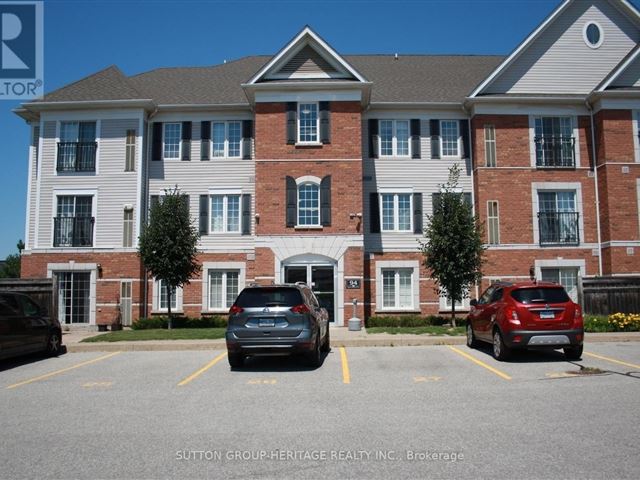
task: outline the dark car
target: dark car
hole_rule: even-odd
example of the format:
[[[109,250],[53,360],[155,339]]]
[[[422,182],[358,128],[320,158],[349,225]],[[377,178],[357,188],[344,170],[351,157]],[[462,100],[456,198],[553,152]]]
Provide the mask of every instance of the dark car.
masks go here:
[[[10,292],[0,292],[0,358],[6,358],[36,352],[45,352],[50,355],[58,355],[61,351],[62,345],[61,340],[62,336],[61,327],[57,319],[51,319],[42,308],[27,295]]]
[[[330,350],[329,318],[327,310],[319,305],[317,298],[305,283],[264,286],[251,286],[243,289],[230,309],[226,337],[229,364],[234,368],[242,367],[246,356],[303,354],[311,366],[318,367],[322,362],[322,353]]]
[[[566,357],[572,360],[580,359],[583,351],[584,328],[581,307],[572,301],[562,286],[549,282],[533,282],[509,283],[502,282],[491,285],[478,300],[472,300],[467,329],[467,345],[473,349],[479,340],[493,344],[493,356],[499,360],[507,359],[513,349],[540,348],[563,349]]]

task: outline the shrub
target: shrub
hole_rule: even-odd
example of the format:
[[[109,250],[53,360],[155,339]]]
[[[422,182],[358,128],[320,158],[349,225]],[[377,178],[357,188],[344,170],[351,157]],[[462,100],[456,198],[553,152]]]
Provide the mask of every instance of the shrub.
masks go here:
[[[172,327],[181,329],[208,328],[226,328],[227,324],[227,318],[219,316],[205,316],[197,318],[181,316],[179,317],[173,317]],[[156,329],[168,329],[168,316],[152,316],[154,317],[142,318],[133,322],[131,328],[135,330]]]
[[[366,321],[366,325],[368,328],[377,327],[413,327],[436,326],[441,326],[450,322],[450,318],[431,315],[424,317],[417,315],[395,315],[391,316],[372,316]],[[462,318],[457,318],[459,325],[466,326],[466,319]]]
[[[585,332],[608,332],[612,330],[609,324],[607,316],[595,315],[588,315],[584,317],[584,328]]]
[[[584,317],[584,328],[586,332],[615,332],[636,331],[640,331],[640,314],[633,314],[615,313],[608,316],[608,317],[600,315],[588,315]]]

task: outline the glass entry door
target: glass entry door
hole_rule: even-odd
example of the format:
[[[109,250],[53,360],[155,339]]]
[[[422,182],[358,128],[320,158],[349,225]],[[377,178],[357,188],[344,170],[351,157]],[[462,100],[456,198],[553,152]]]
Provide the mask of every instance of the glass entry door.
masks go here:
[[[58,288],[58,317],[60,322],[64,324],[85,324],[89,323],[90,313],[90,272],[56,272]]]
[[[317,265],[309,264],[307,265],[289,265],[284,267],[284,283],[290,283],[303,282],[310,286],[317,298],[321,306],[328,310],[330,323],[335,321],[335,300],[334,277],[334,266],[330,265]]]

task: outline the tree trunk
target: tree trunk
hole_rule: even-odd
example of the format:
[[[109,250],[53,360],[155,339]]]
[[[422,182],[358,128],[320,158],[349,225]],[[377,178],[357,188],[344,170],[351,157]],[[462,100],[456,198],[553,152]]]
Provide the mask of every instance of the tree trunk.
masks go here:
[[[455,301],[452,297],[451,299],[452,304],[451,317],[451,324],[454,329],[457,325],[456,326],[455,309]]]
[[[168,305],[167,303],[168,315],[168,329],[171,330],[172,328],[172,314],[171,307],[172,293],[172,289],[171,287],[167,285],[167,297]]]

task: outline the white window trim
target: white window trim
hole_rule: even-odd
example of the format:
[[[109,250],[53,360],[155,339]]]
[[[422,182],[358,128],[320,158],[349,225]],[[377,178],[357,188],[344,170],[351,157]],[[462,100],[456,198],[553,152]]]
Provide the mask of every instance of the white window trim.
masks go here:
[[[592,49],[598,49],[603,43],[605,35],[604,30],[598,21],[588,20],[584,25],[582,31],[583,40],[588,47]],[[587,36],[587,29],[591,24],[595,25],[599,30],[600,36],[599,41],[595,44],[591,44]]]
[[[152,313],[168,313],[168,308],[160,308],[160,281],[154,277],[153,284]],[[183,287],[177,287],[175,296],[176,300],[176,308],[172,309],[172,313],[183,313]]]
[[[210,159],[214,160],[219,159],[239,159],[243,157],[243,153],[242,120],[212,120],[210,123]],[[240,129],[239,155],[235,156],[229,156],[229,125],[232,123],[240,123]],[[214,156],[214,124],[219,123],[224,124],[225,128],[224,151],[224,156]]]
[[[93,249],[97,248],[97,231],[98,221],[97,214],[98,192],[96,189],[54,189],[53,193],[52,204],[51,229],[49,245],[56,250],[63,249]],[[92,196],[92,210],[91,215],[94,219],[92,245],[91,247],[53,247],[55,232],[55,223],[54,219],[57,215],[58,196]]]
[[[411,127],[411,119],[378,119],[378,150],[380,158],[411,158],[412,154]],[[384,121],[388,121],[392,122],[392,152],[389,156],[382,153],[382,149],[381,124]],[[408,126],[408,153],[405,155],[398,154],[397,129],[397,122],[401,122],[406,122]]]
[[[376,312],[420,312],[419,279],[419,261],[377,261],[375,266],[376,270]],[[383,297],[382,292],[383,286],[382,271],[393,269],[413,269],[412,280],[412,294],[413,303],[412,307],[396,308],[383,307]]]
[[[238,271],[238,294],[245,287],[246,281],[246,264],[243,262],[204,262],[202,266],[202,309],[203,313],[227,313],[229,309],[211,309],[209,305],[209,270]]]
[[[56,146],[53,164],[53,176],[97,176],[99,173],[99,164],[101,148],[101,119],[80,118],[76,119],[72,118],[66,119],[56,120]],[[96,146],[95,172],[57,172],[57,146],[61,139],[61,123],[84,123],[86,122],[96,122],[96,128],[95,138]],[[41,124],[40,140],[44,140],[43,129],[43,124]],[[41,141],[37,151],[42,152],[43,141]],[[42,153],[39,153],[39,163],[42,163]]]
[[[447,296],[442,294],[439,298],[439,308],[440,312],[452,312],[452,306],[447,305]],[[461,305],[456,306],[456,312],[466,311],[470,309],[470,303],[471,297],[469,292],[467,292],[467,296],[463,299]]]
[[[164,122],[162,130],[162,156],[163,160],[181,160],[182,156],[182,150],[183,146],[182,137],[182,122]],[[167,125],[179,125],[179,140],[178,144],[179,148],[177,157],[165,157],[165,139],[166,129]]]
[[[53,278],[54,273],[59,272],[68,272],[72,271],[85,272],[90,272],[89,315],[89,325],[96,325],[96,288],[98,264],[94,263],[76,263],[73,261],[66,263],[51,263],[47,264],[47,278]]]
[[[296,132],[296,145],[321,145],[320,134],[320,113],[319,102],[309,101],[306,101],[297,103]],[[300,126],[301,117],[300,113],[300,109],[303,104],[306,105],[316,105],[316,113],[317,111],[316,120],[316,141],[304,141],[300,140],[301,129]]]
[[[500,206],[498,200],[487,200],[487,239],[488,245],[492,246],[501,245],[500,238]],[[489,239],[490,231],[490,227],[488,226],[490,218],[497,218],[497,243],[490,243],[490,237]],[[489,205],[492,203],[496,203],[497,213],[497,217],[489,217]]]
[[[579,182],[532,182],[531,186],[532,190],[532,204],[534,244],[539,248],[545,249],[549,247],[540,247],[539,242],[540,237],[539,230],[538,218],[539,206],[538,193],[546,191],[575,191],[576,210],[579,215],[579,224],[580,246],[587,244],[584,234],[584,218],[582,196],[582,184]],[[560,245],[553,248],[577,248],[570,245],[564,246]]]
[[[537,118],[556,117],[567,117],[571,119],[572,130],[572,134],[575,140],[574,141],[575,168],[579,168],[581,164],[580,141],[578,123],[578,119],[576,115],[567,113],[566,111],[554,113],[552,112],[548,113],[529,115],[529,131],[530,139],[529,143],[530,149],[530,166],[535,169],[539,168],[536,166],[535,131],[535,121]]]
[[[214,235],[234,234],[238,234],[242,232],[242,190],[221,190],[209,189],[209,234]],[[235,231],[231,231],[227,229],[228,209],[228,196],[239,196],[239,228]],[[223,231],[213,231],[213,211],[211,203],[212,201],[212,196],[223,196]]]
[[[320,181],[315,182],[318,177],[308,176],[300,178],[308,178],[308,180],[298,182],[298,178],[296,181],[297,186],[296,191],[296,224],[295,228],[302,229],[322,229],[321,208],[321,192]],[[318,224],[303,224],[305,225],[299,223],[300,215],[300,199],[299,195],[300,187],[308,184],[317,186],[318,190]]]
[[[461,158],[462,145],[461,144],[462,142],[460,128],[460,119],[440,119],[439,122],[440,133],[439,137],[440,147],[440,152],[441,158],[449,158],[447,159],[456,158]],[[453,122],[456,124],[457,134],[457,154],[453,155],[446,155],[444,152],[444,140],[442,122]]]
[[[555,259],[543,260],[535,260],[535,272],[537,280],[542,278],[542,268],[578,268],[580,277],[586,277],[586,261],[583,259],[563,259],[559,257]]]
[[[379,190],[379,207],[380,229],[382,233],[413,233],[414,229],[413,214],[414,210],[413,206],[414,200],[413,191],[400,191],[396,190],[392,191],[384,191],[387,189]],[[399,230],[399,199],[398,195],[402,194],[408,194],[410,202],[409,207],[409,213],[410,225],[409,229],[403,230]],[[394,195],[394,203],[393,212],[394,228],[389,230],[383,228],[383,195]]]
[[[634,153],[634,159],[636,163],[640,163],[640,140],[639,136],[640,130],[639,126],[640,122],[640,110],[633,110],[633,116],[632,127],[633,131]]]

